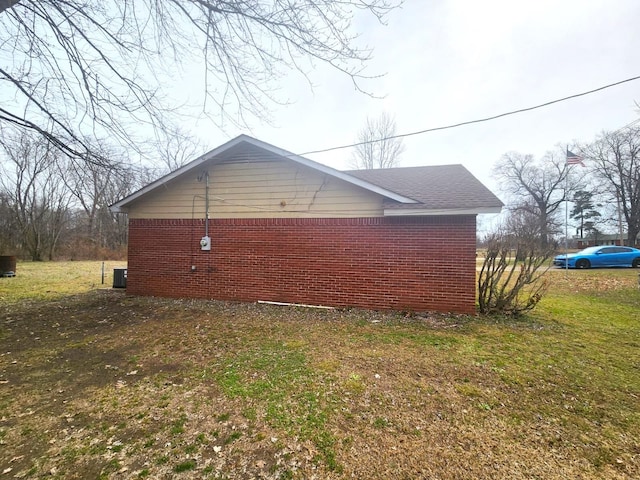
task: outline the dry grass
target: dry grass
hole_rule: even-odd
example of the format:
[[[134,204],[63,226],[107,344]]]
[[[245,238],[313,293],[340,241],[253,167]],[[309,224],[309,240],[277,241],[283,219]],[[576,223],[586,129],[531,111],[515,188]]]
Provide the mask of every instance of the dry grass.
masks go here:
[[[113,268],[126,268],[126,261],[104,261],[104,279],[102,274],[103,270],[103,262],[89,261],[71,261],[69,262],[18,262],[16,270],[17,275],[13,278],[0,278],[0,303],[13,303],[19,301],[58,299],[68,295],[82,293],[102,288],[111,288],[113,284]]]
[[[0,471],[10,478],[321,478],[547,478],[640,478],[640,293],[637,288],[637,270],[549,271],[552,288],[535,313],[520,319],[430,315],[405,316],[363,311],[317,311],[261,305],[127,297],[120,290],[98,289],[100,263],[64,264],[18,265],[18,278],[0,280]]]

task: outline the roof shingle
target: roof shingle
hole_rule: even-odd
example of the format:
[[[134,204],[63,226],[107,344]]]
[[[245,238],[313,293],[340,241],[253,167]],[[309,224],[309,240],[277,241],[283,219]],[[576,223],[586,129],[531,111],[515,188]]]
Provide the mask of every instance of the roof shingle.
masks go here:
[[[451,165],[412,167],[344,171],[348,174],[415,200],[420,203],[412,204],[405,204],[393,201],[385,201],[385,208],[389,209],[400,208],[440,210],[445,209],[475,209],[479,208],[498,209],[502,207],[503,203],[461,164]]]

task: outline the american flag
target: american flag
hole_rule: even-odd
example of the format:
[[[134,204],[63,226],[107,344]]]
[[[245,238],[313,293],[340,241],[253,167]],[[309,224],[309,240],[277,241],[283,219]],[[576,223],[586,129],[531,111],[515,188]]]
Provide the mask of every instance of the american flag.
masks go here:
[[[585,166],[583,162],[584,158],[583,157],[572,152],[568,150],[567,149],[566,160],[567,165],[578,165],[578,164],[584,167]]]

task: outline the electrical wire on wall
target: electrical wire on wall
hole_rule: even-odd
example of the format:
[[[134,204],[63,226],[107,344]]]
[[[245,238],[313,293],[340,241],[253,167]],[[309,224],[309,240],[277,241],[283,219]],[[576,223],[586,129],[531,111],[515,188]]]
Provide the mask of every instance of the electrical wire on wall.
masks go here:
[[[189,240],[191,247],[191,265],[190,267],[193,272],[194,263],[197,251],[196,247],[195,236],[194,238],[195,233],[195,229],[193,225],[195,218],[195,202],[197,198],[203,199],[203,195],[193,195],[192,200],[191,222],[190,233],[190,240]]]
[[[200,242],[200,246],[202,251],[211,251],[211,239],[209,235],[209,174],[207,169],[197,178],[200,183],[204,178],[205,184],[205,235],[201,238]]]

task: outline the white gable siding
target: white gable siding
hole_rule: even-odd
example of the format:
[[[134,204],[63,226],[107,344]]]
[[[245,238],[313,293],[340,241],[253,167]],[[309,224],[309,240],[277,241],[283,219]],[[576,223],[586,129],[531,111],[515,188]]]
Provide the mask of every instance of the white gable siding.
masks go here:
[[[274,155],[249,153],[218,159],[216,163],[190,175],[184,175],[134,202],[129,209],[129,218],[202,218],[205,214],[205,180],[203,174],[206,170],[209,174],[209,218],[286,218],[305,217],[309,218],[332,217],[370,217],[383,215],[382,196],[347,183],[341,180]]]

